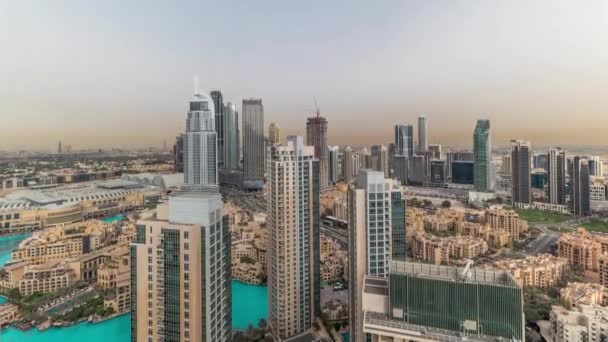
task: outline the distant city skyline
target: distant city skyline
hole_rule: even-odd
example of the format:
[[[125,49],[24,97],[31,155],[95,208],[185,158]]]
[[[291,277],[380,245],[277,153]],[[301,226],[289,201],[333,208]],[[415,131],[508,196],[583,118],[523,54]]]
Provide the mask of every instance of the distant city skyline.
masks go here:
[[[191,93],[191,77],[199,74],[201,90],[221,90],[225,101],[240,104],[244,98],[263,98],[267,122],[277,122],[285,135],[305,133],[304,119],[314,114],[314,96],[330,125],[328,143],[334,145],[371,145],[392,142],[394,124],[416,124],[419,114],[428,116],[428,143],[471,146],[470,132],[479,118],[491,119],[494,145],[506,145],[515,137],[533,142],[534,146],[579,144],[606,145],[605,130],[608,125],[608,48],[604,38],[608,35],[608,3],[599,0],[580,3],[569,1],[387,1],[372,6],[367,2],[347,6],[317,2],[302,4],[274,2],[263,4],[223,2],[213,4],[214,11],[204,11],[205,2],[184,1],[180,4],[160,4],[108,1],[93,5],[67,0],[50,3],[45,1],[4,3],[0,5],[0,38],[3,42],[3,52],[0,56],[0,117],[4,128],[0,149],[56,149],[59,140],[78,148],[161,146],[164,140],[171,142],[183,129],[184,97]],[[202,32],[199,23],[206,22]]]

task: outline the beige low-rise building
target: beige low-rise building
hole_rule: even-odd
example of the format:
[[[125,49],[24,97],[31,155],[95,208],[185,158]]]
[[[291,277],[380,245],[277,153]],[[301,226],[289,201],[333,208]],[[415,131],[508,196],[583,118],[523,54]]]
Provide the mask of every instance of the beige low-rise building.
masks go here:
[[[494,268],[500,269],[510,272],[521,287],[532,287],[547,288],[557,285],[562,277],[564,272],[568,266],[567,260],[563,258],[559,258],[549,254],[543,254],[535,256],[531,256],[521,259],[506,259],[498,261],[493,264]]]
[[[76,275],[70,264],[58,261],[54,261],[45,264],[29,266],[26,266],[22,277],[18,284],[19,291],[22,296],[27,296],[37,292],[40,293],[50,293],[69,286],[73,284],[77,279]]]
[[[419,259],[436,264],[447,264],[456,259],[466,259],[473,258],[485,254],[488,250],[488,245],[484,240],[466,236],[438,237],[427,234],[419,234],[413,237],[412,249],[413,257]]]
[[[495,207],[487,210],[485,213],[485,223],[489,225],[492,229],[504,231],[508,232],[513,240],[519,240],[524,234],[528,232],[529,228],[527,221],[520,219],[518,214],[513,210],[508,210],[501,208]]]
[[[575,307],[582,305],[599,305],[606,306],[608,303],[608,289],[601,284],[593,283],[588,283],[572,282],[560,290],[560,298]]]
[[[263,275],[261,265],[258,263],[250,263],[237,261],[232,263],[232,278],[248,284],[261,284],[263,280]]]
[[[495,230],[486,225],[473,222],[461,221],[456,223],[455,228],[457,233],[461,235],[469,236],[482,239],[487,242],[488,245],[493,247],[498,248],[502,247],[508,244],[512,239],[509,233],[505,231],[501,230]]]
[[[131,308],[131,292],[130,288],[131,284],[130,275],[130,271],[123,273],[119,273],[115,279],[115,286],[113,287],[113,291],[109,292],[107,296],[104,299],[104,305],[106,308],[111,307],[113,308],[115,313],[123,313],[128,312]]]
[[[19,318],[19,308],[17,305],[10,303],[5,303],[0,305],[0,327],[3,326],[7,325],[15,321]]]
[[[84,222],[60,227],[49,228],[42,231],[36,232],[30,237],[20,242],[19,246],[11,253],[11,260],[15,262],[25,262],[31,265],[49,263],[47,262],[58,261],[79,257],[85,254],[102,247],[106,240],[114,236],[117,232],[117,225],[94,220]]]
[[[560,234],[561,235],[557,243],[558,247],[558,256],[567,259],[571,265],[581,267],[584,271],[598,272],[599,268],[599,263],[602,247],[600,243],[595,235],[587,232],[584,228],[578,227],[576,232]]]

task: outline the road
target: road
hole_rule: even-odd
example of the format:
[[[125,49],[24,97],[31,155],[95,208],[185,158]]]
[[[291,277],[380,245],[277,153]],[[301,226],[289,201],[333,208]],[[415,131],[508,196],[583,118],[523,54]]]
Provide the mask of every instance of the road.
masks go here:
[[[540,234],[536,238],[536,239],[529,244],[524,251],[525,254],[530,255],[536,255],[540,253],[548,252],[550,248],[554,245],[559,238],[559,233],[552,231],[545,227],[538,227]]]
[[[229,188],[223,188],[222,191],[226,198],[235,202],[237,205],[249,210],[252,212],[266,212],[266,201],[262,193],[250,193],[241,191],[237,189]]]
[[[326,226],[326,225],[321,224],[320,227],[320,232],[324,233],[324,234],[328,235],[338,242],[341,246],[346,248],[348,245],[347,231],[343,229],[338,229]]]
[[[539,235],[524,249],[523,253],[527,255],[536,255],[540,253],[548,252],[551,247],[556,244],[557,240],[559,239],[560,233],[549,229],[549,226],[561,229],[567,229],[572,231],[590,218],[588,216],[583,218],[576,218],[562,222],[549,224],[543,223],[530,223],[530,227],[540,231]]]

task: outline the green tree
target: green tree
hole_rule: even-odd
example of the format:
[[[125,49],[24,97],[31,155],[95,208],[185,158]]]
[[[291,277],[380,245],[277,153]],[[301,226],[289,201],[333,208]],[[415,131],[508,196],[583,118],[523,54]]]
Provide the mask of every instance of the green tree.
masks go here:
[[[444,200],[442,203],[442,207],[445,208],[450,208],[451,206],[451,201],[447,200]]]

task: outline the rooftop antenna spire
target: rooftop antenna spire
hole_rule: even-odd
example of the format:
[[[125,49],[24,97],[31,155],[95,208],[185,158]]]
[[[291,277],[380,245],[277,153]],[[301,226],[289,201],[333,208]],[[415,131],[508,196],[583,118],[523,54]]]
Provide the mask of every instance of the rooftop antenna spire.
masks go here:
[[[321,117],[320,116],[320,110],[317,103],[316,97],[315,95],[314,100],[315,107],[317,118]]]
[[[198,82],[199,83],[198,77],[196,74],[194,77],[194,95],[200,95],[199,88]]]

